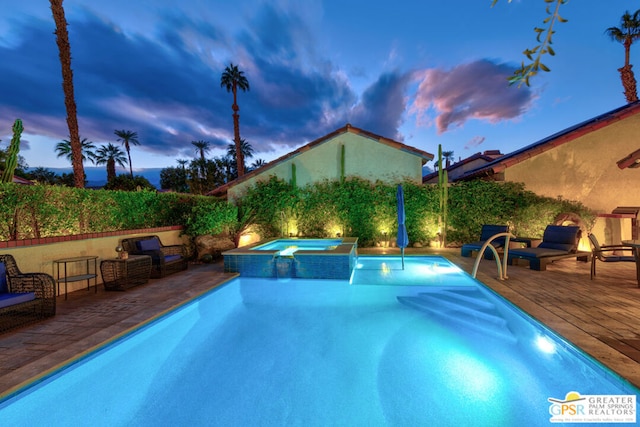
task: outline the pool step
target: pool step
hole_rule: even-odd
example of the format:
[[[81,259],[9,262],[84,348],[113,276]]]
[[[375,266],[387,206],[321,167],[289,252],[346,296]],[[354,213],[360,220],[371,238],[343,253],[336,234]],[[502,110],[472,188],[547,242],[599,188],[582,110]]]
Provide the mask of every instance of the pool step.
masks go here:
[[[509,328],[506,320],[502,317],[493,304],[485,299],[479,291],[472,292],[466,291],[447,291],[437,292],[424,292],[414,296],[397,296],[399,302],[437,318],[448,326],[460,327],[464,330],[471,330],[492,336],[507,342],[516,343],[517,339]]]

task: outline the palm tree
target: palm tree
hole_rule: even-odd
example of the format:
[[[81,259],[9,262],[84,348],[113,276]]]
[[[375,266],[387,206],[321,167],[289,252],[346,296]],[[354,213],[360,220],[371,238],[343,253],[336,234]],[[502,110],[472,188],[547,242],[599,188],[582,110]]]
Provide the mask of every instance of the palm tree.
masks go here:
[[[454,151],[443,151],[442,154],[443,159],[446,161],[446,167],[448,167],[454,160]]]
[[[200,178],[205,179],[206,177],[206,162],[205,153],[210,152],[210,143],[207,141],[200,140],[198,141],[192,141],[192,145],[196,146],[196,153],[199,153],[200,157],[198,163],[200,166]]]
[[[197,152],[200,156],[200,160],[205,161],[205,154],[209,152],[210,150],[210,143],[207,141],[200,140],[198,141],[194,141],[190,142],[196,147],[196,154]]]
[[[620,73],[626,99],[630,103],[638,100],[636,86],[636,82],[630,61],[630,48],[634,41],[640,39],[640,9],[632,15],[627,11],[622,15],[620,27],[611,27],[605,30],[605,33],[613,40],[623,44],[625,51],[625,62],[623,67],[618,69]]]
[[[176,160],[179,166],[183,169],[185,169],[185,167],[189,162],[188,160],[184,159],[178,159]]]
[[[254,150],[250,143],[249,143],[244,139],[240,139],[240,147],[243,160],[243,169],[246,169],[244,162],[245,159],[248,159],[253,157]],[[231,157],[236,164],[237,164],[236,148],[236,144],[228,144],[227,149],[227,156]]]
[[[84,172],[81,141],[80,140],[78,123],[77,118],[77,109],[75,101],[73,79],[73,73],[71,67],[71,58],[69,38],[63,4],[63,0],[50,0],[52,13],[56,26],[56,42],[58,46],[62,72],[62,81],[67,117],[67,122],[70,138],[71,161],[74,173],[74,186],[78,188],[84,188]]]
[[[254,170],[259,168],[262,167],[268,163],[264,160],[262,159],[258,159],[252,163],[250,167],[251,170]]]
[[[95,155],[93,151],[96,148],[93,142],[87,140],[87,138],[83,138],[80,142],[81,150],[81,154],[80,158],[82,163],[88,159],[91,163],[95,163]],[[57,153],[57,157],[65,157],[73,164],[75,160],[75,154],[73,151],[71,142],[68,140],[63,140],[56,145],[55,150]],[[75,178],[75,167],[74,170],[74,184],[77,180]],[[82,169],[82,177],[84,177],[84,169]],[[83,179],[83,187],[84,185],[84,178]]]
[[[127,159],[123,151],[118,147],[110,143],[103,145],[97,150],[95,157],[95,164],[99,165],[106,164],[107,174],[107,180],[108,182],[116,177],[116,164],[124,168],[127,163]]]
[[[234,124],[234,141],[236,149],[236,161],[238,173],[238,177],[244,175],[244,160],[241,148],[241,143],[239,127],[239,107],[237,104],[237,90],[240,89],[244,91],[249,90],[249,83],[243,72],[238,69],[239,68],[231,63],[226,67],[221,77],[221,87],[226,87],[227,91],[233,93],[233,105],[232,105]]]
[[[127,153],[130,170],[130,175],[133,180],[132,164],[131,162],[130,151],[130,145],[134,145],[136,146],[140,145],[138,138],[137,132],[134,132],[126,130],[115,130],[114,133],[118,137],[118,141],[120,141],[124,146]]]

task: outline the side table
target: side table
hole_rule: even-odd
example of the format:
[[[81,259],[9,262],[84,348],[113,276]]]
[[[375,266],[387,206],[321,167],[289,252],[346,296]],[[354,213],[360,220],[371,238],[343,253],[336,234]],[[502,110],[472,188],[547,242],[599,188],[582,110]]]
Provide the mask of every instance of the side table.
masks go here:
[[[87,282],[87,290],[90,290],[90,280],[94,279],[95,292],[97,293],[97,256],[81,256],[75,257],[54,260],[53,262],[57,268],[57,275],[56,279],[57,283],[57,294],[60,295],[60,283],[63,282],[65,290],[65,301],[67,298],[67,283],[72,282],[86,280]],[[78,263],[84,264],[84,274],[68,275],[68,265]],[[63,266],[64,277],[61,277],[60,267]],[[93,268],[91,268],[91,264],[93,264]]]
[[[148,282],[150,276],[152,264],[152,257],[145,255],[130,255],[127,259],[114,258],[102,260],[100,266],[103,282],[105,290],[124,290],[128,288]]]

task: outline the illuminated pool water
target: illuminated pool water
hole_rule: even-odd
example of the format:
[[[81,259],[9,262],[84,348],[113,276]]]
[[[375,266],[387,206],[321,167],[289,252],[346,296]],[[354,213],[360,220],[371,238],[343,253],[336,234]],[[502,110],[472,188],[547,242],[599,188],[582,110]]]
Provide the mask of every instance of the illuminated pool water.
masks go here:
[[[114,343],[59,370],[55,374],[0,403],[0,424],[31,427],[37,419],[49,426],[72,425],[112,426],[205,425],[238,426],[284,425],[407,426],[445,425],[464,426],[549,426],[550,398],[562,398],[572,390],[584,395],[636,395],[638,390],[509,304],[441,257],[407,257],[403,271],[397,257],[358,257],[358,267],[350,281],[237,278]]]
[[[292,255],[294,253],[299,250],[324,251],[334,250],[338,245],[342,244],[342,239],[279,239],[251,248],[251,250],[266,251],[270,251],[274,250],[279,251],[279,255],[284,256]]]

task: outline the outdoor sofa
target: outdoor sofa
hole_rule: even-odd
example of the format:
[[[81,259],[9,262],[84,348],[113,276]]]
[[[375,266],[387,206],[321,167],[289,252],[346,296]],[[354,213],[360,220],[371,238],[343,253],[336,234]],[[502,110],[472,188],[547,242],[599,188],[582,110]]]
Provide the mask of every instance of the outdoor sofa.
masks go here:
[[[56,309],[55,280],[51,275],[44,273],[22,273],[19,269],[13,255],[0,255],[0,333],[21,326],[36,322],[55,315]]]
[[[526,248],[510,248],[508,252],[508,264],[512,265],[514,259],[523,259],[529,262],[530,269],[540,271],[545,271],[548,264],[554,261],[567,258],[574,258],[587,263],[591,257],[591,252],[579,251],[577,249],[581,234],[579,226],[568,226],[548,225],[544,232],[542,242],[535,248],[530,247]]]
[[[185,251],[184,245],[163,245],[158,236],[154,235],[145,236],[123,239],[121,242],[122,249],[132,255],[147,255],[152,257],[151,278],[158,278],[188,269],[188,260]]]

